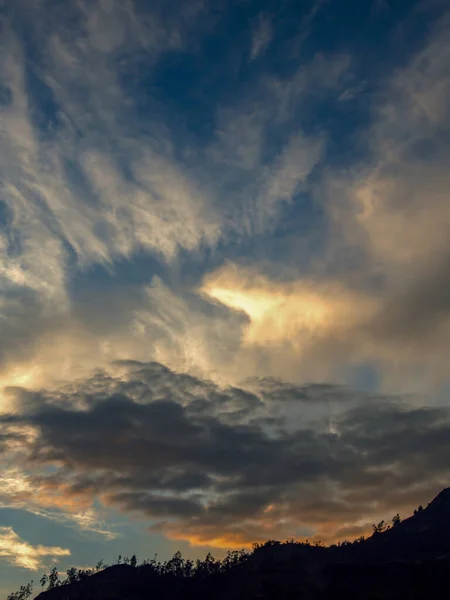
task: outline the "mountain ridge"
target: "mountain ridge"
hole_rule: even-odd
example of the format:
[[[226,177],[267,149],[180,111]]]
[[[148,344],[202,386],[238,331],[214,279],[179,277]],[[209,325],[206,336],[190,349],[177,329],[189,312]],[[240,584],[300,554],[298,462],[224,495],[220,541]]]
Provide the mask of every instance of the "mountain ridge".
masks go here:
[[[214,597],[218,600],[237,600],[251,598],[262,600],[298,599],[303,600],[417,600],[450,598],[450,487],[444,489],[424,508],[420,508],[403,521],[393,520],[393,526],[383,528],[375,526],[372,537],[330,546],[313,545],[299,542],[281,542],[272,540],[254,547],[253,552],[233,551],[222,561],[216,561],[210,556],[195,564],[184,560],[179,553],[162,565],[154,561],[138,566],[116,564],[73,582],[58,586],[37,595],[35,600],[146,600],[151,598],[166,599],[201,600]]]

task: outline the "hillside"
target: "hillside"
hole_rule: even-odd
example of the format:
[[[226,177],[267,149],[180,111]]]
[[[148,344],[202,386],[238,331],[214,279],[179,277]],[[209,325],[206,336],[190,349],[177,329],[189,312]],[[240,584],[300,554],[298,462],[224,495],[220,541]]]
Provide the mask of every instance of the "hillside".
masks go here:
[[[425,509],[417,511],[414,515],[390,528],[373,534],[370,538],[351,543],[324,547],[298,543],[270,541],[263,545],[255,547],[252,553],[232,552],[222,561],[216,561],[211,557],[193,564],[177,554],[163,565],[152,562],[138,566],[123,564],[111,566],[89,576],[81,576],[81,580],[61,585],[37,595],[38,600],[92,600],[197,599],[238,600],[242,599],[277,600],[291,599],[310,600],[402,600],[441,599],[450,597],[450,488],[442,491]]]

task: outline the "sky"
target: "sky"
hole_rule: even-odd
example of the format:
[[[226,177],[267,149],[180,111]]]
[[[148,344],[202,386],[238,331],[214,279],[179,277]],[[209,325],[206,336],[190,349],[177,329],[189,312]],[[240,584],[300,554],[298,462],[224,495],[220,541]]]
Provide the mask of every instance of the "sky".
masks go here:
[[[0,593],[7,593],[52,568],[85,567],[121,555],[168,558],[178,549],[192,558],[271,539],[314,539],[328,543],[369,534],[373,522],[409,514],[450,484],[450,246],[450,12],[445,1],[257,0],[2,0],[0,12]]]

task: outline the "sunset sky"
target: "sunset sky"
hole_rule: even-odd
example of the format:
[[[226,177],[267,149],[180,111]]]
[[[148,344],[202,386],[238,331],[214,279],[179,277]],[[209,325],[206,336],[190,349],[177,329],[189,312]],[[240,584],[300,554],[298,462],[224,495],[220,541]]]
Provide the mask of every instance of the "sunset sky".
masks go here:
[[[86,567],[121,554],[166,559],[178,549],[191,558],[270,539],[307,538],[330,542],[369,533],[374,522],[411,512],[450,484],[450,17],[447,1],[348,0],[2,0],[0,12],[0,593],[9,592],[52,568]]]

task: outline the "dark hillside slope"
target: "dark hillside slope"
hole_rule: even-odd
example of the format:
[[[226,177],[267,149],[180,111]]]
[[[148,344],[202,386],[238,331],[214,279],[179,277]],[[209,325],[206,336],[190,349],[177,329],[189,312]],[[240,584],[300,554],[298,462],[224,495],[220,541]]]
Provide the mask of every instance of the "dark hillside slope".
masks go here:
[[[299,543],[282,543],[271,541],[254,549],[251,554],[234,553],[222,562],[208,559],[195,565],[177,555],[165,564],[145,564],[140,566],[116,565],[76,582],[63,585],[39,594],[39,600],[98,600],[197,599],[238,600],[242,599],[277,600],[291,599],[302,600],[437,600],[450,598],[450,488],[443,491],[424,509],[384,532],[375,534],[366,540],[336,546],[320,547]]]
[[[397,526],[366,540],[363,547],[365,555],[381,556],[385,559],[409,559],[414,560],[430,558],[436,558],[450,552],[450,488],[446,488],[425,508],[402,522]]]

